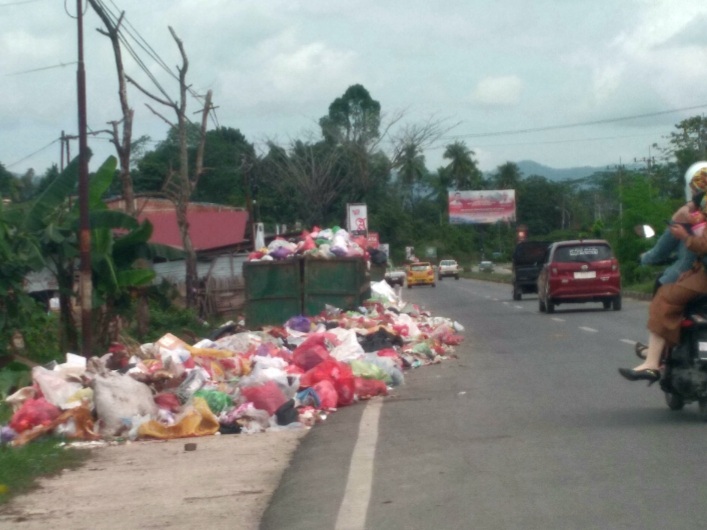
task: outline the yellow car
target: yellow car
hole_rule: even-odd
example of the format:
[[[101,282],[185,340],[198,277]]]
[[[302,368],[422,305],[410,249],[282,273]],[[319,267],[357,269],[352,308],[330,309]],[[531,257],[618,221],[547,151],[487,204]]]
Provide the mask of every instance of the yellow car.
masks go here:
[[[417,262],[409,265],[407,269],[407,287],[410,288],[414,285],[431,285],[432,287],[436,287],[435,276],[435,272],[430,262]]]

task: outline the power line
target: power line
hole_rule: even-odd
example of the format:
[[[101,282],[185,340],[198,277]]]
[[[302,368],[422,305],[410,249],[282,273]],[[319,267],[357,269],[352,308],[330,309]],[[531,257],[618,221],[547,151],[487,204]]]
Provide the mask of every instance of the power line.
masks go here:
[[[6,166],[8,169],[28,159],[45,150],[61,140],[61,138],[57,138],[48,144],[32,153],[15,162],[10,164]]]
[[[643,114],[613,118],[568,124],[547,126],[531,128],[482,133],[473,133],[446,137],[445,140],[461,138],[476,138],[530,133],[572,128],[603,124],[636,119],[651,117],[679,112],[694,110],[707,107],[707,103],[695,106]]]
[[[0,7],[3,7],[12,6],[24,4],[37,2],[38,1],[43,1],[41,0],[22,0],[24,1],[9,2],[0,4]]]
[[[51,69],[64,67],[77,64],[77,61],[65,63],[61,63],[54,65],[45,67],[41,67],[33,69],[15,72],[13,73],[3,74],[6,76],[12,76],[25,74],[30,73],[47,70]]]

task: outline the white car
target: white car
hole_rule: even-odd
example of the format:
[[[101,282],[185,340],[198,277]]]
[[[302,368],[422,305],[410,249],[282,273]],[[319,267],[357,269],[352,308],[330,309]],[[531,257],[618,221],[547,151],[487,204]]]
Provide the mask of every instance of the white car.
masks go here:
[[[448,259],[444,260],[441,260],[438,266],[437,271],[438,279],[441,281],[445,277],[454,277],[457,281],[459,278],[460,268],[455,260]]]

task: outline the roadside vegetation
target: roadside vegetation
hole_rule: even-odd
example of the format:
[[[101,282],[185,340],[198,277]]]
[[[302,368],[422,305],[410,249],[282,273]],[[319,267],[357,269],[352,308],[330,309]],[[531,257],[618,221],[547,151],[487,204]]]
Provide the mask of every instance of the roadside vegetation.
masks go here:
[[[697,116],[678,123],[662,145],[653,145],[655,157],[628,166],[620,164],[576,180],[552,181],[540,175],[523,175],[516,162],[508,161],[487,174],[480,170],[473,150],[462,140],[444,145],[444,166],[434,169],[426,167],[424,150],[443,143],[452,127],[443,119],[407,124],[404,113],[386,114],[364,86],[356,83],[323,109],[318,129],[282,145],[269,140],[262,152],[236,128],[222,125],[210,130],[186,120],[186,109],[176,108],[178,121],[157,144],[144,136],[118,149],[119,159],[108,157],[90,176],[91,257],[93,290],[91,323],[95,354],[102,354],[112,341],[148,342],[168,332],[199,334],[208,315],[198,315],[188,295],[184,304],[168,285],[157,285],[150,263],[156,259],[185,259],[187,280],[194,269],[194,252],[178,254],[150,243],[151,224],[138,221],[133,211],[108,211],[104,201],[109,197],[142,194],[168,196],[180,212],[190,200],[248,208],[251,220],[265,223],[267,233],[286,226],[288,231],[344,225],[347,204],[360,203],[367,205],[369,230],[378,232],[380,241],[389,245],[392,263],[403,264],[410,246],[418,257],[437,263],[441,259],[457,259],[466,277],[497,278],[497,273],[473,273],[469,267],[487,259],[508,260],[516,240],[518,224],[525,224],[530,239],[557,240],[593,237],[609,239],[620,262],[625,288],[650,291],[655,270],[637,265],[637,257],[651,245],[634,234],[633,226],[646,223],[662,229],[664,221],[685,199],[683,174],[694,161],[707,159],[707,117]],[[75,309],[75,275],[79,267],[78,161],[73,159],[63,171],[54,165],[41,173],[14,174],[0,165],[0,400],[29,382],[30,366],[63,360],[66,352],[78,352],[82,340]],[[447,210],[449,193],[459,190],[494,190],[515,189],[517,204],[516,224],[450,225]],[[7,491],[22,491],[34,475],[61,468],[74,457],[48,440],[17,451],[0,448],[0,500],[7,499]],[[48,311],[47,300],[31,296],[24,288],[28,273],[49,269],[58,285],[59,310]],[[11,411],[0,404],[0,421],[6,422]],[[205,117],[211,106],[209,92],[202,112]]]

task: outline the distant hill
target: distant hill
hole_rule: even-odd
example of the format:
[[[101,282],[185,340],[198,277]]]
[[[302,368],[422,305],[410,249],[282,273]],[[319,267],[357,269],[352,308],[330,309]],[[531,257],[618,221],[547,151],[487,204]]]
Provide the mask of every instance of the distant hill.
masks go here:
[[[516,163],[522,173],[524,178],[534,175],[542,176],[552,181],[558,181],[574,179],[586,177],[598,172],[606,170],[606,166],[598,167],[591,167],[589,166],[559,169],[548,167],[533,161],[525,160]]]

